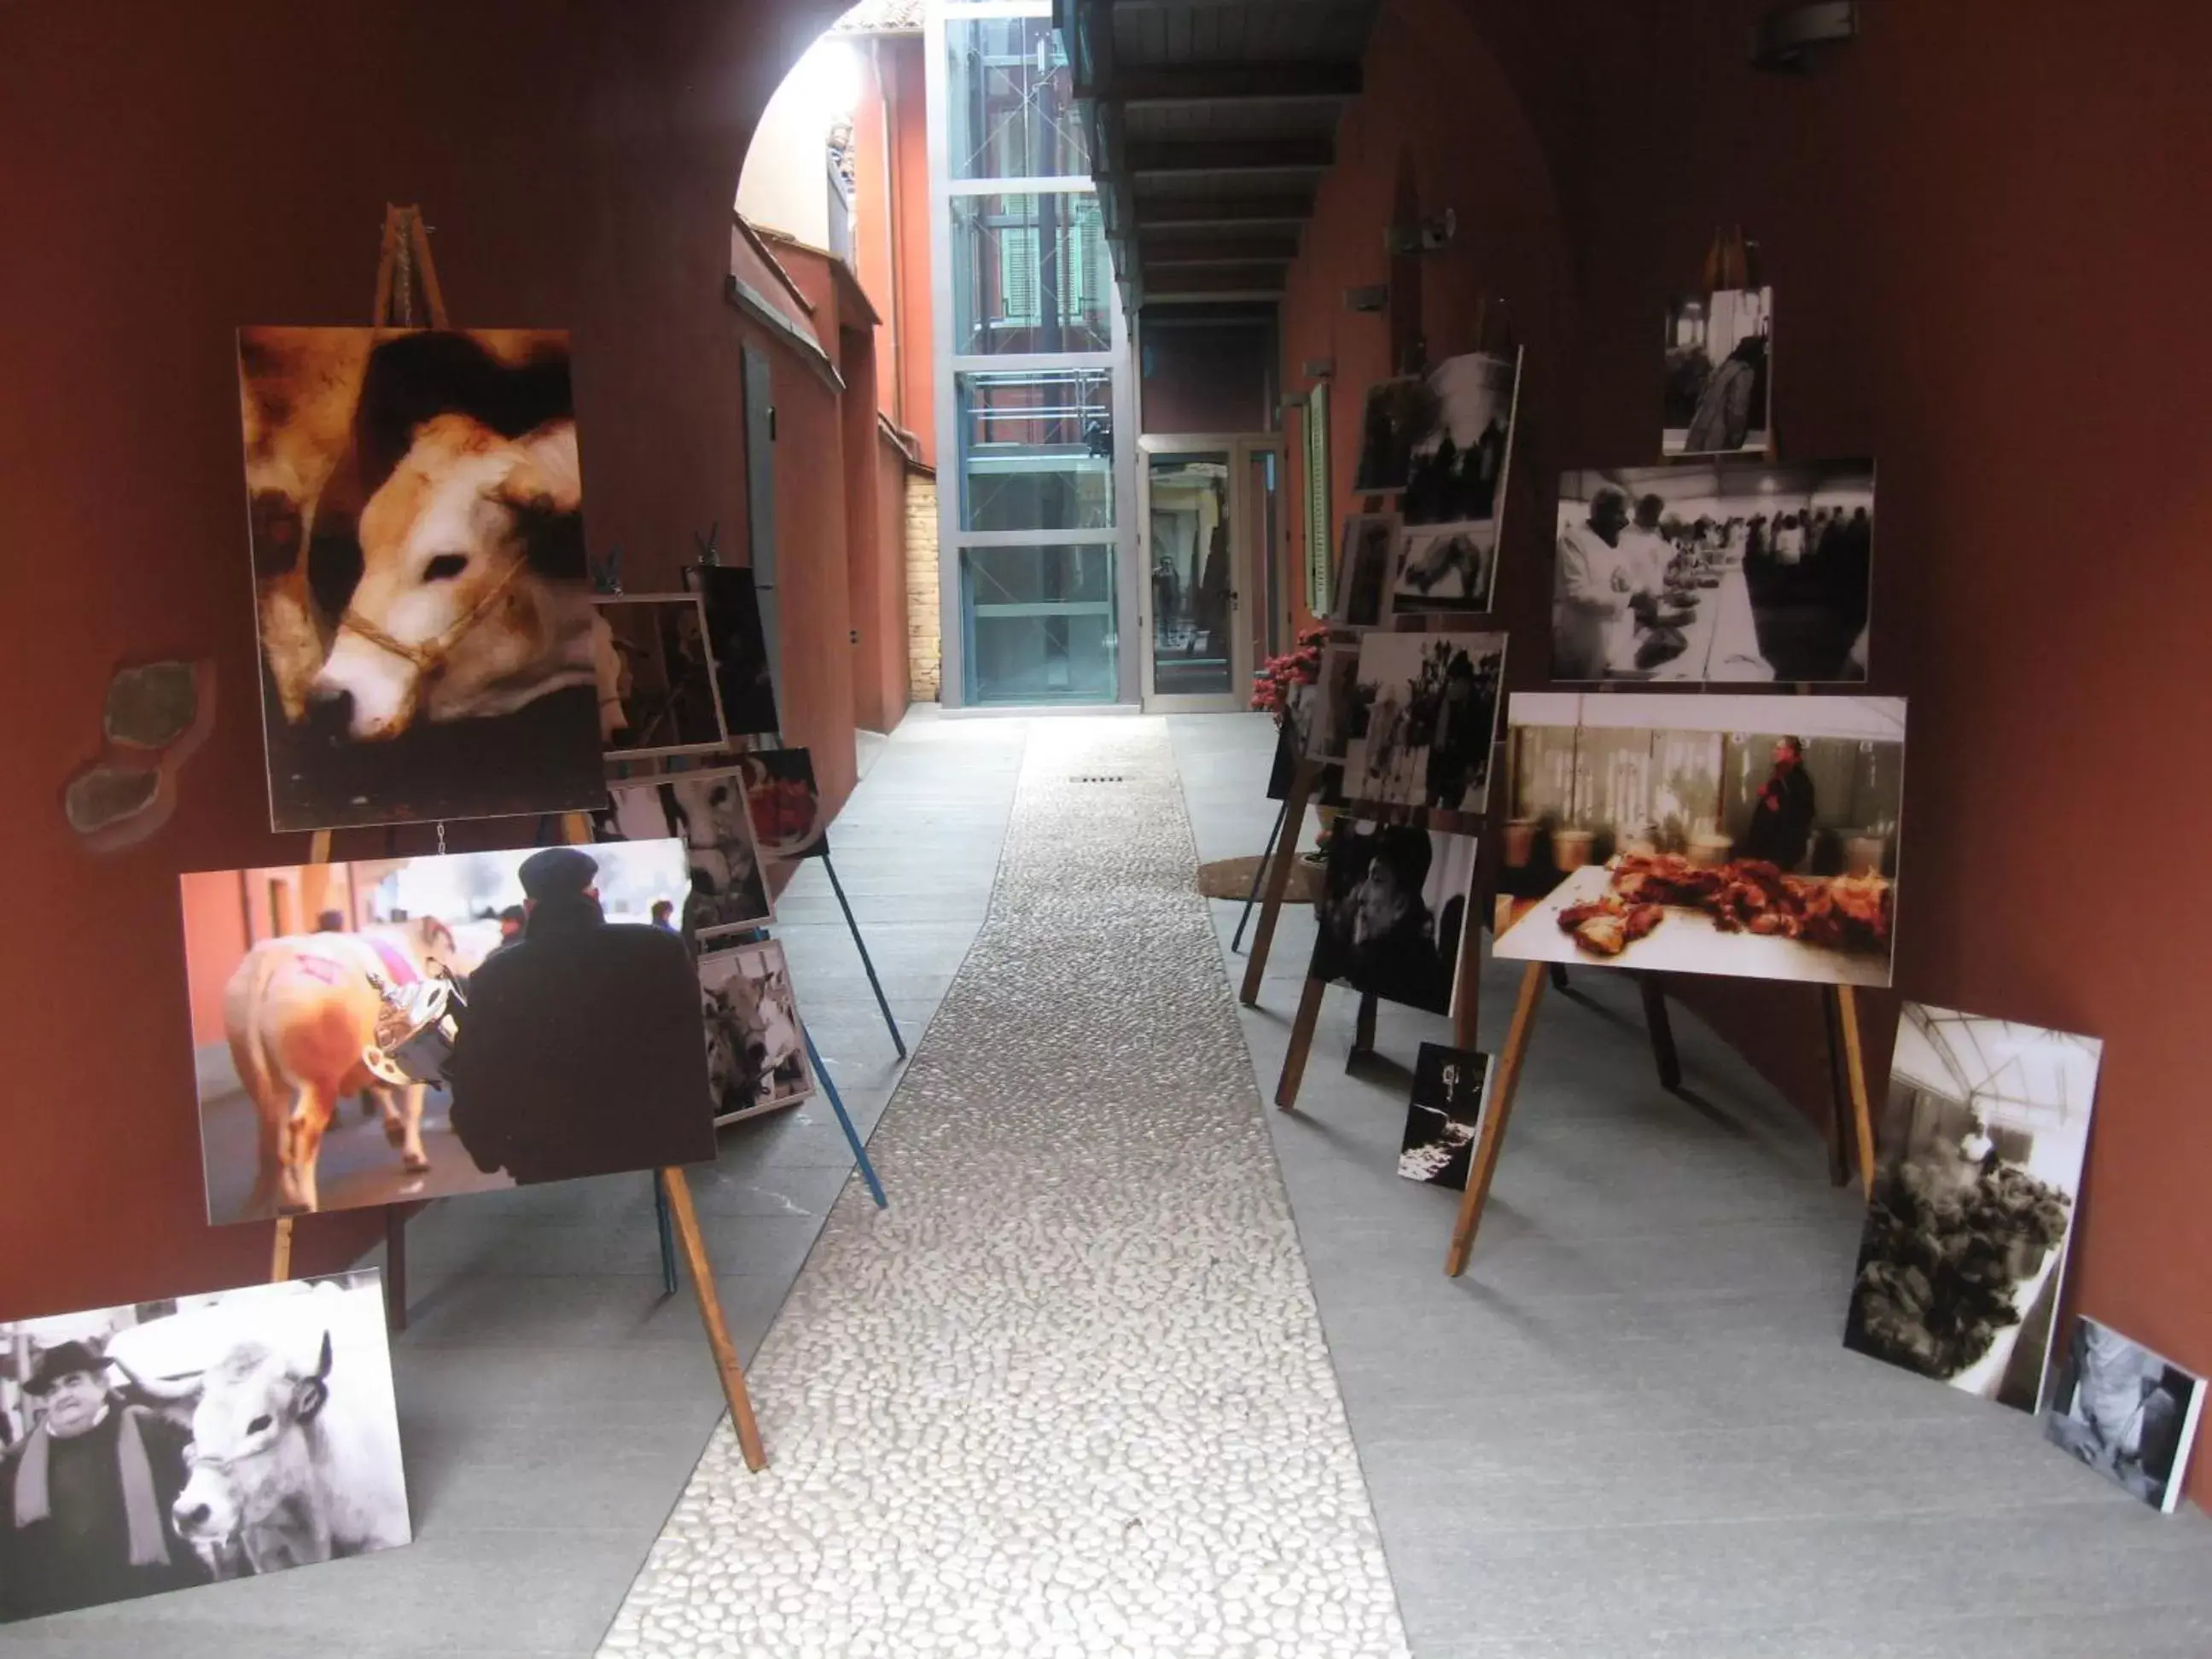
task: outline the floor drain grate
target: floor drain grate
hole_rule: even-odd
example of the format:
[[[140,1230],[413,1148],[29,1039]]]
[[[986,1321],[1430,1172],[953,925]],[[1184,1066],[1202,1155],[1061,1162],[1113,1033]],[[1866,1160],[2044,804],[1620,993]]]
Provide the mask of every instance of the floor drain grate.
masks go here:
[[[1126,775],[1110,774],[1074,775],[1070,780],[1072,782],[1087,784],[1119,784],[1127,781]]]

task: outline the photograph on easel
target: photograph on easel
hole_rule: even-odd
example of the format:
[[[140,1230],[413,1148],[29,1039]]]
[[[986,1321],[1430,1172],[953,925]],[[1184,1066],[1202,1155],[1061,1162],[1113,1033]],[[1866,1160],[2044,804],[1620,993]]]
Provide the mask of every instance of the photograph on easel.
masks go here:
[[[1389,616],[1389,588],[1396,535],[1395,520],[1384,514],[1356,514],[1346,515],[1342,527],[1330,621],[1341,628],[1372,628],[1387,621]]]
[[[1480,830],[1487,797],[1507,641],[1505,634],[1419,634],[1372,631],[1358,641],[1357,700],[1363,714],[1359,733],[1346,747],[1342,786],[1345,798],[1355,805],[1404,808],[1429,827],[1473,834]]]
[[[1364,729],[1365,710],[1359,696],[1359,652],[1357,641],[1332,641],[1322,646],[1319,674],[1307,707],[1305,757],[1323,762],[1343,760],[1352,742]]]
[[[2102,1048],[2098,1039],[1906,1002],[1901,1010],[1887,1094],[1875,1123],[1876,1165],[1844,1339],[1847,1347],[2021,1411],[2038,1411],[2082,1175]]]
[[[772,668],[754,573],[747,568],[714,564],[693,567],[686,574],[704,604],[708,639],[725,727],[732,737],[767,735],[779,730]]]
[[[2205,1381],[2096,1320],[2077,1318],[2071,1340],[2056,1359],[2045,1422],[2046,1437],[2154,1508],[2169,1514],[2177,1510],[2204,1401]]]
[[[760,851],[764,858],[776,862],[828,854],[827,817],[823,810],[809,750],[802,747],[748,751],[738,762]]]
[[[1772,289],[1764,288],[1723,290],[1674,299],[1668,307],[1665,335],[1662,453],[1668,457],[1729,453],[1766,449],[1771,435],[1771,341],[1773,307]]]
[[[0,1323],[0,1621],[13,1621],[399,1547],[412,1541],[380,1273],[369,1269]]]
[[[720,1124],[795,1104],[816,1091],[789,970],[780,943],[763,940],[702,956],[698,964],[699,987],[708,1036],[708,1075],[715,1123]]]
[[[689,888],[689,848],[676,840],[567,847],[188,873],[179,878],[208,1220],[215,1224],[427,1200],[547,1181],[699,1162],[714,1156],[711,1121],[694,1103],[706,1093],[705,1041],[690,952],[666,916]]]
[[[1463,928],[1467,925],[1479,842],[1470,836],[1352,820],[1340,815],[1332,824],[1322,896],[1316,906],[1317,933],[1309,973],[1316,979],[1345,983],[1362,993],[1444,1015],[1451,1012]]]
[[[272,829],[278,831],[592,810],[604,788],[594,702],[593,629],[567,334],[555,331],[246,327],[238,332],[240,387]]]
[[[1397,1168],[1402,1178],[1456,1190],[1466,1188],[1491,1073],[1490,1057],[1477,1052],[1423,1042],[1418,1051],[1414,1080]]]
[[[1569,681],[1863,683],[1868,674],[1875,471],[1871,459],[1778,465],[1755,461],[1566,472],[1560,478],[1553,610],[1553,679]]]
[[[1450,526],[1471,532],[1477,526],[1492,526],[1501,514],[1510,463],[1517,390],[1518,356],[1474,352],[1444,360],[1427,372],[1429,423],[1413,434],[1407,481],[1397,507],[1406,526]]]
[[[703,605],[696,593],[599,596],[593,599],[602,624],[596,643],[600,727],[606,760],[628,760],[714,752],[727,746]]]
[[[1414,445],[1435,428],[1438,417],[1436,394],[1424,376],[1397,376],[1369,386],[1363,404],[1361,447],[1356,464],[1353,495],[1393,495],[1405,490],[1411,475]]]
[[[735,766],[665,774],[658,777],[611,782],[608,805],[592,819],[595,842],[658,841],[674,836],[689,848],[690,887],[675,915],[685,936],[702,939],[764,926],[773,916],[741,769]]]
[[[1387,614],[1446,613],[1482,614],[1492,609],[1498,525],[1494,517],[1489,520],[1412,526],[1401,532],[1394,561],[1389,592],[1386,599]]]
[[[1891,977],[1905,754],[1905,702],[1894,698],[1515,693],[1509,700],[1506,785],[1495,952],[1498,957],[1855,986],[1887,986]]]

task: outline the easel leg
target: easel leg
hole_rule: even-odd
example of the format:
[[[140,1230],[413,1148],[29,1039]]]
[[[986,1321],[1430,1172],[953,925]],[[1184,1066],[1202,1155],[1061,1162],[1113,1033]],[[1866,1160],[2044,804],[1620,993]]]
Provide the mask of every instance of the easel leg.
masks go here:
[[[676,1249],[672,1216],[665,1192],[656,1175],[653,1183],[657,1235],[659,1247],[664,1295],[673,1296],[678,1288]]]
[[[386,1243],[386,1250],[384,1283],[388,1328],[394,1334],[406,1331],[408,1321],[407,1261],[404,1228],[406,1215],[401,1206],[392,1205],[385,1206]]]
[[[868,981],[887,1027],[899,1059],[903,1061],[908,1056],[908,1051],[854,917],[828,854],[823,854],[822,861],[860,955]]]
[[[1567,969],[1564,963],[1554,963],[1549,964],[1548,977],[1553,988],[1564,992],[1570,988],[1570,983]]]
[[[1232,953],[1241,952],[1244,933],[1265,880],[1279,852],[1288,813],[1287,791],[1262,855],[1255,868],[1237,927],[1232,939]]]
[[[884,1191],[869,1158],[863,1141],[842,1103],[831,1075],[820,1056],[809,1031],[801,1031],[817,1080],[830,1103],[856,1159],[857,1165],[878,1208],[888,1206]]]
[[[1855,988],[1846,985],[1837,988],[1838,1013],[1844,1036],[1844,1048],[1854,1122],[1859,1170],[1865,1196],[1870,1200],[1875,1170],[1875,1148]]]
[[[294,1226],[294,1218],[282,1215],[275,1220],[271,1255],[270,1283],[282,1283],[289,1279]]]
[[[1279,1109],[1288,1111],[1294,1106],[1302,1082],[1304,1070],[1310,1050],[1316,1024],[1328,981],[1310,975],[1305,981],[1274,1099]]]
[[[1347,1055],[1347,1070],[1356,1060],[1373,1054],[1379,1000],[1372,992],[1362,994],[1356,1014],[1353,1040]]]
[[[1468,1258],[1502,1149],[1502,1144],[1515,1098],[1537,1006],[1548,977],[1547,964],[1530,963],[1524,970],[1505,1047],[1498,1062],[1499,1071],[1483,1117],[1468,1183],[1458,1210],[1445,1264],[1447,1275],[1459,1277]]]
[[[1661,1086],[1670,1091],[1680,1089],[1682,1075],[1664,991],[1656,977],[1648,973],[1638,973],[1637,979]]]
[[[1240,992],[1240,1001],[1249,1007],[1257,1005],[1279,915],[1284,901],[1304,822],[1306,805],[1320,769],[1316,763],[1302,760],[1295,769],[1284,805],[1282,830],[1277,839],[1278,855],[1268,863],[1266,894]]]
[[[738,1358],[726,1323],[684,1170],[670,1166],[660,1170],[659,1176],[691,1275],[708,1342],[714,1357],[739,1446],[748,1468],[757,1473],[766,1466],[765,1453]]]

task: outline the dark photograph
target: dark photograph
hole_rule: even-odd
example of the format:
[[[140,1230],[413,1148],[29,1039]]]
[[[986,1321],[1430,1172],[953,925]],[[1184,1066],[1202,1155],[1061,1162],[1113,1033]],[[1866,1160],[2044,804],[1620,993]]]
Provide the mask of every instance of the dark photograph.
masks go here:
[[[771,664],[753,571],[739,566],[707,565],[692,568],[687,575],[702,599],[724,724],[732,738],[775,733],[779,727]]]
[[[593,819],[595,842],[653,841],[675,836],[690,850],[690,887],[678,915],[681,931],[690,938],[705,938],[764,926],[773,918],[741,768],[727,767],[665,774],[656,778],[614,782],[609,788],[609,805]]]
[[[1766,449],[1770,440],[1771,289],[1723,290],[1677,299],[1668,307],[1666,328],[1662,453],[1669,457],[1731,453]]]
[[[605,625],[597,647],[600,726],[606,759],[617,760],[712,752],[727,747],[702,603],[697,595],[680,594],[600,596],[594,600]]]
[[[406,1546],[411,1535],[380,1273],[369,1269],[2,1323],[0,1327],[0,1620],[19,1620]]]
[[[1452,1012],[1462,931],[1467,922],[1478,843],[1474,838],[1409,827],[1358,823],[1340,816],[1333,821],[1322,898],[1316,908],[1318,930],[1310,971],[1313,976],[1443,1015]]]
[[[1343,523],[1330,621],[1342,627],[1371,628],[1386,621],[1389,614],[1390,584],[1395,536],[1395,522],[1384,514],[1348,514]]]
[[[2039,1410],[2064,1262],[2077,1206],[2101,1052],[2097,1039],[1906,1002],[1901,1011],[1887,1095],[1875,1123],[1876,1168],[1844,1334],[1847,1347],[2021,1411]]]
[[[1423,376],[1398,376],[1369,386],[1363,404],[1361,447],[1355,470],[1354,495],[1393,495],[1406,489],[1411,474],[1414,444],[1437,425],[1436,398]]]
[[[189,873],[179,879],[208,1216],[213,1224],[425,1200],[540,1182],[699,1162],[714,1155],[696,974],[673,915],[689,887],[689,849],[676,840]]]
[[[1398,1164],[1399,1175],[1411,1180],[1463,1191],[1468,1182],[1489,1076],[1489,1057],[1479,1053],[1423,1042],[1418,1051],[1414,1083]]]
[[[750,751],[739,762],[760,853],[770,861],[786,861],[808,856],[824,856],[828,854],[827,819],[821,805],[809,750],[803,747]]]
[[[249,327],[238,333],[241,409],[272,828],[280,832],[378,823],[592,810],[604,786],[594,703],[595,648],[567,335],[544,331]]]
[[[1567,472],[1560,482],[1553,620],[1553,678],[1568,681],[1859,683],[1867,679],[1875,471],[1869,459],[1777,465],[1753,463]]]
[[[2179,1504],[2203,1401],[2204,1381],[2097,1321],[2083,1317],[2075,1322],[2073,1337],[2057,1364],[2044,1426],[2050,1440],[2155,1509],[2171,1514]]]
[[[1519,358],[1477,353],[1447,359],[1430,370],[1425,379],[1427,424],[1413,435],[1407,484],[1398,505],[1405,526],[1488,524],[1500,516],[1510,461]]]
[[[1504,634],[1407,634],[1375,631],[1363,635],[1358,644],[1357,700],[1364,721],[1346,750],[1343,789],[1347,801],[1407,809],[1429,827],[1472,833],[1478,831],[1486,803],[1508,636]]]
[[[1331,641],[1322,647],[1319,675],[1306,704],[1306,757],[1325,762],[1343,760],[1352,742],[1365,727],[1365,708],[1361,700],[1358,647],[1356,642]]]
[[[1386,606],[1389,615],[1434,612],[1478,614],[1491,611],[1496,573],[1497,520],[1430,525],[1407,528],[1400,537]]]
[[[815,1087],[789,970],[781,944],[765,940],[705,955],[698,963],[699,988],[707,1030],[709,1087],[717,1125],[795,1104],[813,1094]]]

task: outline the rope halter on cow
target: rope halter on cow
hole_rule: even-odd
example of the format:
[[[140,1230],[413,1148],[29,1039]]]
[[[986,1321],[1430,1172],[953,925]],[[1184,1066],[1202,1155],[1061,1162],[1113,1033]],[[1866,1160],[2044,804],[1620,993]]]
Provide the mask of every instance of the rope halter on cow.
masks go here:
[[[406,661],[426,680],[434,676],[455,646],[488,614],[522,574],[526,562],[518,556],[507,569],[465,613],[432,639],[417,644],[400,640],[349,606],[336,625],[340,632],[351,632],[374,646]]]

